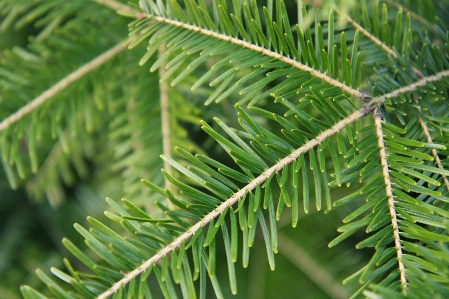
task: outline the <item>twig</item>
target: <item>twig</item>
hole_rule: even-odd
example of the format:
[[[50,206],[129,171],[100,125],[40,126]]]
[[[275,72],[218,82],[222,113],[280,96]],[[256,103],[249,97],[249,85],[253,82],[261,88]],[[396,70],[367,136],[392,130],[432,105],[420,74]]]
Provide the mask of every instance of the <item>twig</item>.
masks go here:
[[[428,130],[427,126],[421,118],[419,118],[420,124],[422,128],[424,134],[428,143],[433,143],[433,141],[429,131]],[[439,157],[438,153],[436,149],[432,149],[431,151],[436,163],[437,167],[441,169],[445,169],[444,168]],[[449,182],[446,176],[444,175],[442,175],[443,180],[446,186],[446,188],[449,192]]]
[[[391,49],[384,43],[369,32],[363,27],[352,19],[352,18],[347,15],[345,15],[346,20],[362,33],[364,35],[372,41],[372,42],[380,47],[386,52],[390,55],[391,55],[396,59],[398,58],[395,52]],[[342,14],[341,13],[338,9],[334,8],[333,8],[338,14]]]
[[[75,71],[70,74],[48,89],[39,96],[23,107],[5,119],[0,123],[0,132],[4,130],[14,123],[20,120],[21,118],[35,110],[38,107],[43,104],[52,97],[69,86],[69,85],[108,61],[114,57],[119,53],[125,49],[123,42],[121,42],[105,52],[88,63],[82,66]]]
[[[376,134],[378,138],[378,145],[380,149],[380,161],[382,166],[382,170],[386,187],[386,194],[388,198],[389,211],[393,230],[393,234],[398,262],[400,278],[402,286],[403,292],[406,293],[407,284],[407,280],[405,274],[405,267],[402,261],[402,251],[397,217],[395,207],[393,194],[388,165],[386,157],[386,152],[383,135],[381,119],[382,115],[377,109],[374,112],[374,120],[376,128]]]
[[[278,231],[278,248],[280,253],[281,253],[289,260],[318,286],[332,298],[344,299],[350,297],[345,288],[341,286],[341,284],[335,281],[331,275],[320,265],[316,262],[314,258],[308,254],[305,250],[282,233]]]
[[[374,98],[369,102],[372,103],[382,103],[387,99],[399,96],[401,94],[415,91],[418,87],[425,86],[427,83],[432,82],[438,81],[445,77],[449,76],[449,70],[445,70],[431,76],[422,78],[422,79],[412,84],[397,89],[387,94]]]
[[[298,69],[308,72],[314,76],[332,85],[340,88],[345,92],[353,96],[363,100],[366,96],[366,94],[360,91],[354,89],[308,66],[302,64],[297,61],[284,56],[280,54],[242,40],[227,35],[221,34],[196,26],[158,16],[147,15],[139,14],[138,17],[145,17],[174,26],[196,32],[238,45],[243,47],[260,53],[286,63]],[[383,102],[389,98],[395,97],[402,93],[414,91],[419,87],[425,85],[429,82],[437,81],[446,76],[449,76],[449,69],[428,77],[424,77],[420,80],[410,85],[398,89],[385,95],[377,97],[370,102]],[[423,76],[420,73],[418,75]]]
[[[288,58],[283,55],[253,44],[228,35],[222,34],[193,25],[188,24],[178,21],[158,16],[155,16],[147,14],[139,14],[138,17],[145,17],[174,26],[202,34],[208,36],[240,46],[273,58],[283,62],[303,71],[307,72],[331,85],[339,87],[345,92],[355,97],[359,98],[363,98],[363,93],[348,86],[316,70],[293,59]]]
[[[157,21],[196,32],[235,44],[256,51],[273,58],[277,59],[293,66],[294,67],[310,73],[314,76],[330,84],[338,87],[355,97],[359,98],[363,100],[367,95],[364,93],[351,88],[348,86],[314,69],[282,55],[259,46],[235,38],[196,26],[187,24],[177,21],[158,16],[146,15],[138,13],[135,17],[145,17],[153,19]],[[389,98],[395,97],[402,93],[414,91],[418,87],[423,86],[430,82],[438,81],[443,77],[449,76],[449,70],[443,71],[428,77],[422,77],[423,75],[419,71],[413,70],[422,79],[412,84],[404,87],[403,87],[385,95],[374,98],[369,102],[383,102]],[[397,60],[397,55],[387,46],[364,29],[352,19],[348,17],[348,20],[360,31]],[[121,10],[130,11],[131,7],[118,3],[113,0],[93,0],[99,3],[103,4],[115,9],[117,5],[122,5]],[[401,8],[405,11],[414,14],[405,8]],[[386,1],[393,5],[393,1]],[[396,6],[402,7],[398,3]]]
[[[426,137],[428,143],[433,143],[432,139],[425,123],[420,119],[421,126],[423,130],[423,132]],[[432,149],[432,154],[434,158],[438,168],[443,169],[444,169],[436,149]],[[444,175],[442,175],[442,177],[445,183],[446,187],[446,188],[449,192],[449,182],[446,176]]]
[[[320,79],[330,84],[338,87],[353,96],[363,100],[367,95],[360,91],[353,89],[346,85],[312,68],[280,54],[242,40],[226,35],[217,33],[203,28],[162,17],[139,13],[135,16],[140,18],[145,17],[164,23],[196,32],[238,45],[251,50],[258,52],[286,63],[294,67],[307,72]],[[389,98],[395,97],[402,93],[414,91],[418,87],[423,86],[430,82],[438,81],[443,77],[449,76],[449,70],[442,71],[432,76],[426,77],[422,77],[422,73],[415,71],[415,73],[422,79],[412,84],[404,87],[403,87],[385,95],[374,98],[369,102],[383,102]],[[108,3],[113,3],[116,1],[110,0],[93,0],[109,6]],[[396,54],[378,39],[379,44],[384,50],[386,46],[390,50],[385,50],[390,54]],[[122,8],[122,10],[130,11],[132,9],[127,6],[126,8]],[[398,56],[392,56],[396,58]],[[374,37],[368,33],[370,36]]]
[[[100,299],[104,299],[113,294],[133,279],[146,270],[153,264],[160,260],[167,254],[176,249],[183,242],[189,238],[213,219],[219,216],[227,207],[231,206],[259,185],[269,178],[272,173],[282,170],[286,165],[291,163],[301,155],[322,142],[328,137],[334,135],[346,126],[346,125],[354,122],[361,117],[365,115],[361,110],[358,110],[346,118],[340,121],[331,128],[319,134],[316,138],[309,141],[260,175],[225,201],[214,210],[205,216],[202,220],[198,222],[168,245],[163,248],[156,254],[134,270],[128,273],[119,281],[112,286],[98,297]]]
[[[365,29],[359,24],[353,20],[353,19],[346,15],[346,20],[351,24],[375,44],[382,48],[382,49],[390,55],[397,61],[398,57],[396,53],[388,46]],[[423,78],[423,74],[415,68],[413,67],[414,72],[419,78]],[[334,8],[337,13],[340,13],[338,9]]]

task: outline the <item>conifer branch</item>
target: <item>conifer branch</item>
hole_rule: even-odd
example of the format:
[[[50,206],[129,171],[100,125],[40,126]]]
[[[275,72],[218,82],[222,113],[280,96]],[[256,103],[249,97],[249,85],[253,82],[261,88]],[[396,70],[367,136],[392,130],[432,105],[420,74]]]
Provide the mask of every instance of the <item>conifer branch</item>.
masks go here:
[[[348,16],[346,16],[346,20],[350,23],[364,35],[368,38],[374,43],[379,46],[396,60],[399,59],[397,55],[392,49],[377,38]],[[407,13],[410,13],[410,15],[421,23],[429,26],[429,22],[422,18],[417,15],[411,11],[397,3],[391,0],[386,0],[386,2]],[[415,86],[414,89],[419,86],[423,86],[428,82],[439,80],[442,76],[448,76],[447,73],[435,80],[433,78],[426,81],[422,73],[417,70],[418,69],[413,68],[414,72],[418,77],[422,79],[415,84],[419,84],[422,80],[424,84]],[[384,99],[396,96],[404,92],[398,90],[399,93],[395,95],[389,96],[386,95]],[[338,9],[334,8],[337,13],[340,13]],[[434,76],[437,76],[441,73],[439,73]],[[430,24],[431,28],[434,26]],[[432,77],[430,75],[429,79]],[[411,89],[407,91],[412,91]]]
[[[358,30],[375,44],[382,48],[386,53],[390,55],[396,60],[398,59],[396,52],[395,52],[388,46],[364,28],[350,17],[346,15],[346,20],[351,24]],[[417,70],[418,69],[413,68],[414,73],[420,78],[424,78],[423,77],[422,73]],[[336,13],[340,13],[339,10],[335,9]]]
[[[314,258],[298,245],[281,232],[278,232],[278,248],[280,253],[281,253],[305,274],[331,298],[335,298],[344,299],[350,297],[346,289],[342,287],[340,283],[336,282],[330,274],[320,265],[314,260]]]
[[[97,298],[104,299],[112,295],[123,286],[142,273],[165,256],[178,247],[186,240],[207,224],[212,220],[217,217],[227,208],[231,206],[244,197],[249,192],[268,179],[272,173],[281,171],[284,167],[297,159],[301,154],[305,153],[325,140],[326,138],[335,134],[341,130],[347,125],[352,123],[366,114],[365,106],[362,110],[358,110],[349,116],[335,124],[332,128],[326,130],[313,139],[309,141],[260,175],[225,201],[214,210],[208,214],[200,221],[195,224],[172,242],[163,248],[156,254],[132,271],[128,273],[119,281],[112,286]]]
[[[428,143],[433,143],[432,139],[429,132],[426,124],[420,119],[420,123],[423,130],[423,132],[426,137]],[[437,167],[441,169],[444,169],[436,149],[432,149],[432,156],[434,157]],[[446,188],[449,192],[449,182],[446,176],[444,175],[442,175],[442,177],[445,183],[446,187]]]
[[[402,261],[402,249],[401,244],[397,217],[395,207],[393,194],[391,182],[389,174],[388,162],[387,161],[386,149],[383,138],[382,124],[381,120],[382,116],[381,112],[376,109],[374,112],[374,120],[376,128],[376,134],[378,138],[378,145],[380,149],[380,160],[382,167],[382,171],[386,188],[386,194],[388,197],[389,212],[390,214],[393,231],[393,235],[398,263],[401,283],[404,294],[407,287],[407,280],[405,274],[405,267]]]
[[[345,15],[346,20],[355,28],[374,43],[380,47],[395,59],[398,59],[397,54],[384,43],[376,37],[355,21],[350,17],[347,15]],[[334,9],[338,14],[342,14],[341,13],[338,9],[334,8]]]
[[[426,141],[429,143],[433,143],[433,141],[429,131],[426,123],[420,118],[419,119],[419,120],[421,127],[423,131],[424,136],[426,137]],[[436,164],[438,168],[443,169],[445,169],[444,168],[439,157],[438,153],[436,149],[432,149],[431,151],[434,158]],[[449,191],[449,181],[446,176],[442,174],[443,175],[441,175],[445,184],[447,191]]]
[[[161,112],[162,144],[163,150],[163,154],[168,157],[172,157],[171,153],[170,126],[169,109],[168,86],[167,82],[159,80],[159,88],[160,104]],[[159,67],[159,78],[163,78],[166,72],[166,63],[164,60]],[[172,175],[172,168],[170,164],[164,159],[164,168],[168,174]],[[166,44],[162,43],[159,47],[158,51],[159,57],[165,53],[166,49]],[[165,188],[172,192],[172,188],[173,190],[172,184],[166,177],[165,179]],[[169,206],[173,208],[172,202],[169,202]]]
[[[330,190],[326,187],[359,181],[362,187],[334,202],[335,206],[358,203],[369,193],[366,201],[344,219],[345,225],[337,230],[343,233],[328,245],[332,247],[366,226],[370,236],[358,244],[357,248],[375,247],[375,254],[368,264],[346,281],[357,280],[376,293],[364,293],[369,296],[401,297],[400,291],[413,298],[448,297],[448,285],[444,279],[448,264],[443,258],[448,252],[431,243],[448,241],[445,223],[449,215],[437,202],[419,201],[426,196],[438,198],[443,188],[449,191],[449,172],[445,169],[443,148],[432,129],[433,122],[444,123],[444,88],[449,81],[448,56],[438,46],[446,40],[445,29],[429,11],[431,4],[418,8],[403,0],[385,0],[380,13],[377,0],[369,18],[376,32],[364,26],[360,18],[344,14],[348,7],[334,10],[354,29],[362,34],[363,52],[373,53],[369,63],[360,69],[361,60],[352,54],[352,65],[347,59],[349,48],[357,55],[357,42],[348,48],[343,36],[338,43],[332,11],[327,22],[316,16],[314,36],[307,30],[298,36],[292,34],[298,27],[289,25],[297,20],[300,30],[315,17],[306,11],[307,0],[297,0],[297,12],[291,10],[295,3],[269,1],[263,9],[258,1],[167,1],[139,0],[140,7],[124,4],[129,0],[89,0],[84,8],[93,13],[92,23],[76,16],[62,4],[13,4],[3,12],[7,19],[1,27],[31,25],[44,26],[36,41],[57,29],[56,44],[68,42],[57,37],[89,38],[86,42],[95,42],[98,33],[108,40],[111,32],[121,32],[123,16],[133,18],[129,26],[133,48],[142,42],[151,41],[140,64],[147,62],[157,49],[159,58],[150,71],[159,69],[159,101],[144,107],[152,111],[160,106],[162,140],[155,143],[136,120],[152,116],[141,109],[135,94],[145,86],[145,80],[125,80],[142,76],[141,69],[112,68],[127,86],[121,89],[92,79],[102,69],[123,57],[121,44],[110,56],[82,62],[61,76],[32,94],[14,113],[6,113],[0,121],[0,134],[6,140],[1,146],[2,164],[12,187],[17,189],[15,166],[20,177],[26,178],[29,163],[34,174],[25,186],[48,196],[50,204],[62,196],[60,177],[68,183],[72,181],[73,162],[81,180],[103,179],[103,175],[82,176],[86,172],[78,142],[89,141],[82,149],[90,153],[91,148],[112,147],[112,151],[92,153],[92,162],[101,166],[126,167],[129,180],[138,174],[139,152],[148,145],[151,153],[162,145],[165,172],[173,173],[175,168],[207,189],[206,194],[174,178],[165,181],[165,191],[179,187],[186,191],[187,201],[172,200],[158,207],[171,219],[155,220],[128,202],[124,202],[138,217],[130,216],[114,203],[109,202],[120,216],[107,213],[108,218],[118,222],[122,219],[168,224],[160,234],[151,228],[133,232],[146,238],[124,239],[107,224],[88,217],[90,230],[75,226],[92,252],[112,267],[102,268],[79,248],[66,239],[63,243],[71,253],[90,269],[92,275],[79,274],[66,262],[67,274],[52,267],[53,274],[75,287],[79,294],[69,292],[39,269],[38,276],[57,297],[119,297],[131,293],[150,294],[146,279],[154,269],[164,297],[171,298],[182,292],[184,298],[194,298],[200,283],[201,295],[207,285],[205,271],[209,272],[213,287],[218,297],[223,297],[215,271],[220,262],[227,261],[232,293],[237,292],[234,265],[241,237],[237,221],[250,241],[242,248],[245,266],[257,229],[262,229],[270,265],[274,266],[274,254],[278,250],[307,275],[311,281],[333,298],[348,298],[347,291],[314,258],[279,230],[283,223],[274,224],[291,195],[293,226],[298,222],[298,179],[303,182],[304,211],[308,211],[309,191],[316,194],[317,212],[324,197],[330,205]],[[169,158],[172,154],[170,133],[177,133],[172,119],[176,108],[166,77],[184,67],[187,53],[193,62],[173,82],[197,80],[194,86],[199,86],[212,78],[219,100],[242,85],[251,85],[241,93],[247,101],[254,95],[293,98],[298,94],[306,93],[306,102],[300,103],[298,117],[304,132],[291,122],[288,115],[278,115],[277,100],[259,109],[257,119],[241,110],[220,125],[231,138],[205,127],[205,132],[226,149],[235,161],[234,165],[181,152],[195,167],[190,169]],[[62,134],[55,122],[35,122],[38,132],[56,129],[58,141],[42,140],[36,153],[33,147],[35,130],[26,125],[29,119],[57,106],[56,120],[64,116],[76,122],[78,101],[66,108],[59,98],[75,88],[77,80],[90,82],[96,92],[97,107],[108,107],[112,118],[106,118],[105,138],[92,138],[90,130],[81,132],[84,136],[65,142],[70,126]],[[0,67],[0,75],[19,97],[21,91],[12,85],[26,81],[15,71],[28,68],[29,60],[37,59],[33,53],[21,50],[6,56],[7,65]],[[218,226],[217,219],[232,222],[231,231],[222,225],[226,257],[214,246],[210,247],[205,268],[203,246],[215,245]],[[420,124],[412,121],[403,129],[388,123],[390,108],[395,109],[398,105],[409,106],[398,115],[401,122],[418,117]],[[255,266],[247,294],[263,293],[264,271]],[[375,134],[357,143],[357,134],[373,129],[364,122],[354,130],[354,122],[372,112]],[[425,102],[434,118],[420,108],[417,98],[431,87],[438,93],[434,102]],[[272,189],[261,193],[260,185],[266,183],[278,184],[282,195],[275,210]],[[188,243],[201,246],[199,254],[193,249],[195,272],[191,271],[184,252]],[[214,64],[213,70],[199,78],[190,72],[203,63]],[[270,210],[269,223],[255,212],[260,205],[260,195]],[[391,62],[382,71],[388,79],[383,81],[375,62],[377,54]],[[357,111],[343,99],[348,96],[362,100],[366,104]],[[21,289],[24,298],[46,297],[24,285]],[[326,169],[332,159],[336,179],[329,184]],[[407,13],[405,27],[391,19],[393,11],[398,12],[396,20],[402,22],[403,10]],[[349,169],[342,171],[339,154],[344,154]],[[165,195],[161,185],[147,184],[156,193]],[[234,131],[231,124],[238,116],[242,130]],[[250,200],[247,216],[237,207]],[[101,125],[95,117],[88,117],[88,127]],[[405,95],[413,100],[400,105],[396,100]],[[343,58],[343,80],[337,75]],[[44,18],[50,13],[56,13],[61,19]],[[276,120],[275,127],[264,123],[265,119]],[[328,141],[338,136],[338,148]],[[252,163],[255,158],[262,158],[267,164]],[[342,103],[329,103],[329,99],[339,100],[343,92]],[[276,136],[279,126],[283,127],[284,136]],[[374,75],[374,79],[361,83],[362,78]],[[83,111],[91,116],[91,108],[88,104]],[[215,65],[216,55],[223,57],[230,54]],[[425,18],[403,7],[402,2]],[[417,164],[422,159],[436,163]],[[447,12],[440,11],[434,13],[444,17]],[[293,103],[285,103],[293,113]],[[97,24],[110,24],[99,30]],[[265,74],[271,78],[256,81]],[[309,183],[315,184],[315,190],[309,190]],[[167,254],[172,265],[165,265]],[[224,3],[232,3],[231,12]],[[412,151],[408,147],[428,149]],[[379,113],[385,104],[385,115]],[[25,154],[30,145],[30,158]],[[46,157],[40,149],[48,149]],[[342,130],[347,140],[340,138]],[[224,93],[227,86],[235,87]],[[346,151],[347,142],[353,146]],[[14,0],[0,0],[7,4]],[[254,253],[265,253],[257,248]],[[410,40],[412,27],[414,38]]]
[[[22,119],[26,115],[32,112],[59,92],[65,89],[72,83],[78,80],[90,72],[94,70],[116,56],[119,53],[125,49],[123,42],[121,42],[105,52],[86,64],[82,66],[64,78],[23,107],[0,122],[0,132],[3,131],[12,124]]]
[[[401,94],[415,91],[419,87],[424,86],[430,82],[440,81],[443,77],[448,77],[449,75],[449,70],[445,70],[443,71],[437,73],[437,74],[426,77],[424,77],[420,80],[412,84],[397,89],[387,94],[374,98],[369,102],[372,103],[381,103],[385,102],[385,100],[399,96]]]
[[[136,15],[139,19],[145,17],[174,26],[202,34],[208,36],[240,46],[262,54],[268,57],[276,59],[292,66],[298,69],[309,73],[315,77],[320,79],[329,84],[340,88],[345,92],[355,97],[360,98],[364,97],[363,93],[348,86],[334,79],[327,75],[316,70],[293,59],[287,57],[278,53],[237,38],[228,35],[217,33],[217,32],[202,28],[198,26],[188,24],[178,21],[158,16],[154,16],[149,14],[143,14],[139,13]]]

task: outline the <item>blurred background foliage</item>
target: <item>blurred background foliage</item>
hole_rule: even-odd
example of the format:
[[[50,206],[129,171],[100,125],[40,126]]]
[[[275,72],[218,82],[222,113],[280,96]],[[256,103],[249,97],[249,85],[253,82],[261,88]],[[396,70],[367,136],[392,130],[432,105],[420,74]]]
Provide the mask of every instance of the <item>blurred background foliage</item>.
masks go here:
[[[62,245],[61,240],[65,236],[81,248],[85,248],[82,237],[73,229],[73,223],[85,224],[87,215],[93,216],[112,228],[120,230],[107,218],[102,215],[108,208],[104,198],[108,196],[116,200],[125,197],[152,213],[152,202],[158,199],[138,182],[142,178],[163,185],[163,178],[160,174],[162,146],[158,74],[148,72],[148,67],[139,67],[138,63],[146,48],[140,46],[132,51],[125,50],[54,97],[41,107],[29,126],[19,123],[0,135],[3,168],[0,172],[0,298],[11,299],[21,298],[18,286],[27,284],[48,295],[48,291],[33,271],[38,267],[49,273],[50,266],[61,267],[63,257],[68,257],[76,266],[80,267]],[[122,41],[127,35],[128,20],[109,8],[89,0],[0,0],[0,120],[3,120],[68,74]],[[327,249],[328,242],[337,236],[336,228],[353,207],[348,205],[333,211],[328,215],[312,210],[308,215],[300,214],[298,226],[293,230],[289,224],[289,216],[286,212],[280,222],[285,224],[280,232],[279,253],[276,257],[278,271],[272,273],[267,265],[265,247],[262,240],[257,241],[251,254],[249,270],[237,265],[239,292],[234,298],[298,298],[298,293],[303,298],[346,298],[358,285],[340,286],[342,280],[365,264],[372,254],[370,250],[355,250],[354,245],[366,237],[356,234],[335,248]],[[203,105],[213,91],[206,87],[199,88],[193,97],[189,91],[192,82],[206,70],[202,66],[192,74],[192,78],[169,90],[171,143],[197,153],[206,153],[213,158],[226,163],[222,150],[199,129],[199,119],[209,122],[215,116],[232,125],[237,125],[237,117],[233,105],[239,99],[237,94],[217,104]],[[325,11],[330,1],[305,1],[310,11]],[[218,277],[227,285],[226,259],[222,258],[217,267]],[[345,0],[343,8],[351,9],[357,1]],[[227,288],[222,288],[227,298],[232,296]],[[289,6],[296,7],[296,1],[286,1]],[[350,193],[350,187],[336,192]],[[405,5],[411,5],[411,1],[404,1]],[[270,100],[262,105],[272,105]]]

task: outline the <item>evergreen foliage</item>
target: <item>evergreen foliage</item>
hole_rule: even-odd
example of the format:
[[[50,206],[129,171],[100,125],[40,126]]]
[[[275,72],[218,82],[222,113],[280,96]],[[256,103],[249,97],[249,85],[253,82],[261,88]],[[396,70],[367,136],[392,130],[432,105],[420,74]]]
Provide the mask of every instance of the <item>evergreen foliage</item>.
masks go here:
[[[86,224],[73,225],[88,247],[84,249],[64,237],[63,245],[77,259],[64,259],[64,269],[37,270],[37,275],[57,298],[152,298],[162,295],[166,298],[207,298],[213,292],[218,299],[238,292],[237,262],[247,268],[259,235],[263,240],[270,270],[275,270],[275,253],[296,246],[278,228],[287,213],[292,227],[296,227],[305,213],[324,210],[320,226],[339,213],[345,214],[338,236],[325,240],[332,249],[348,238],[359,238],[355,247],[371,254],[368,260],[342,282],[357,285],[352,297],[385,298],[449,298],[449,173],[448,164],[449,125],[448,92],[449,80],[448,5],[429,1],[362,1],[357,6],[346,0],[336,4],[324,1],[265,1],[143,0],[129,4],[108,0],[26,0],[18,1],[0,0],[0,13],[4,16],[0,28],[36,26],[38,32],[28,42],[26,48],[8,46],[1,56],[0,129],[2,166],[12,189],[24,188],[35,198],[46,198],[55,207],[62,204],[66,187],[93,176],[98,193],[116,192],[123,183],[122,203],[106,198],[113,211],[104,212],[108,220],[88,216]],[[345,290],[322,281],[324,275],[309,276],[331,296],[345,296]],[[21,287],[23,298],[48,298],[42,293],[27,285]],[[224,263],[229,283],[222,282],[220,260]],[[193,135],[200,121],[203,139]]]

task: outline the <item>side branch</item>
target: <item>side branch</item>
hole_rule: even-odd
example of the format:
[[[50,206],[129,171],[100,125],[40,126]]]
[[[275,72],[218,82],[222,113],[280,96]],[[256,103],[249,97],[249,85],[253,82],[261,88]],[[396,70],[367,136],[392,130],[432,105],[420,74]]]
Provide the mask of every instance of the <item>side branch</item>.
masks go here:
[[[441,80],[444,77],[448,77],[449,75],[449,70],[445,70],[431,76],[422,78],[422,79],[412,84],[397,89],[387,94],[374,98],[369,101],[371,103],[382,103],[386,101],[387,99],[399,96],[401,94],[414,91],[419,87],[427,85],[429,82],[433,82]]]
[[[395,59],[397,59],[398,58],[396,53],[380,40],[355,21],[350,17],[347,14],[345,17],[348,22],[355,28],[359,30],[360,32],[374,43],[380,47]],[[341,14],[339,10],[335,8],[333,9],[339,14]]]
[[[346,16],[346,20],[351,24],[375,44],[377,45],[388,54],[396,60],[399,58],[395,52],[388,46],[359,24],[351,18],[348,16]],[[423,76],[422,73],[417,70],[417,69],[413,68],[414,73],[420,78],[424,77]],[[336,9],[334,10],[338,13],[341,13]]]
[[[407,287],[407,282],[405,274],[405,267],[401,260],[402,256],[402,250],[400,241],[400,237],[396,212],[395,208],[391,182],[389,175],[388,163],[387,163],[385,146],[383,138],[382,126],[381,119],[381,114],[376,110],[374,113],[374,120],[376,128],[376,134],[378,138],[378,145],[380,149],[380,162],[381,162],[384,181],[386,188],[386,194],[388,198],[389,211],[393,230],[393,234],[398,262],[400,277],[402,287],[404,294]]]
[[[20,120],[21,118],[35,110],[38,107],[43,104],[49,99],[59,92],[63,90],[69,86],[69,85],[108,61],[126,48],[123,46],[123,42],[121,42],[115,46],[73,72],[48,89],[39,96],[23,107],[2,121],[0,123],[0,132],[4,130],[14,123]]]
[[[421,118],[419,118],[420,124],[424,134],[428,143],[433,143],[433,141],[427,126]],[[444,168],[439,157],[438,153],[436,149],[432,149],[431,151],[436,163],[437,167],[441,169],[445,169]],[[446,186],[446,188],[449,192],[449,183],[448,178],[444,175],[442,175],[443,180]]]
[[[222,34],[196,26],[162,17],[147,14],[145,15],[138,15],[138,17],[145,17],[174,26],[195,32],[221,40],[252,50],[286,63],[300,70],[305,71],[322,80],[334,86],[341,88],[345,92],[357,98],[363,98],[364,94],[314,69],[297,61],[284,56],[278,53],[253,44],[224,34]]]
[[[219,216],[226,208],[231,206],[236,203],[239,199],[243,198],[246,194],[268,179],[272,173],[282,170],[286,165],[291,163],[303,153],[305,153],[325,140],[326,138],[335,134],[346,126],[346,125],[354,122],[359,118],[365,115],[365,111],[358,110],[346,118],[338,122],[331,128],[318,135],[315,139],[311,140],[280,161],[253,180],[247,185],[225,201],[219,206],[194,225],[188,230],[162,249],[156,254],[134,270],[128,273],[119,281],[98,297],[98,299],[104,299],[112,295],[122,287],[161,259],[167,254],[179,247],[183,241],[188,239],[193,235],[201,228],[207,224],[213,219]]]
[[[418,117],[419,121],[425,137],[426,137],[426,141],[429,143],[433,143],[433,141],[429,131],[427,125],[421,117]],[[436,149],[432,149],[431,151],[436,163],[437,167],[441,169],[444,169],[437,151]],[[446,176],[442,175],[443,180],[446,186],[446,188],[449,192],[449,182]],[[416,97],[412,95],[412,98],[415,103],[419,103]],[[420,112],[421,112],[421,108],[417,108]]]

